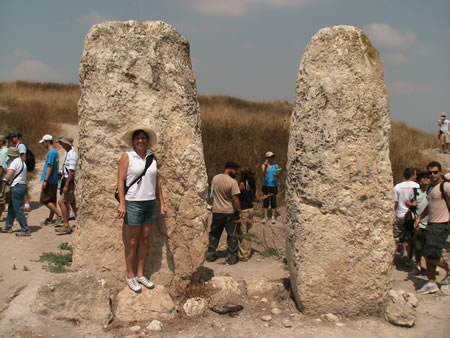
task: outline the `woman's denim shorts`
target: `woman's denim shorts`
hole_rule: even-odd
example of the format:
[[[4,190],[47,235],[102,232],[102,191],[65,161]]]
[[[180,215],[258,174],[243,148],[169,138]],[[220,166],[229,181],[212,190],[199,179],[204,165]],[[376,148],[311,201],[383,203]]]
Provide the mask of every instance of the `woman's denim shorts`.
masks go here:
[[[131,226],[139,226],[145,223],[156,223],[156,217],[155,208],[156,204],[155,200],[151,200],[147,201],[126,201],[126,208],[125,223]]]

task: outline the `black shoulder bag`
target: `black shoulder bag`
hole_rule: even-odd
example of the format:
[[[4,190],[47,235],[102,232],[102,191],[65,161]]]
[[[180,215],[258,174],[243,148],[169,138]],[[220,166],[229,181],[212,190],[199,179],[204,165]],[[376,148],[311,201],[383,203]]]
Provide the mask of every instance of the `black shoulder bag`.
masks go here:
[[[147,170],[151,165],[154,159],[154,155],[152,154],[148,156],[146,160],[145,168],[141,175],[140,175],[128,186],[126,186],[126,182],[124,182],[124,186],[125,190],[124,194],[126,195],[128,191],[135,183],[139,183],[142,179],[142,178],[146,173]],[[117,201],[120,202],[118,191],[118,189],[117,187],[114,196]]]
[[[414,230],[414,223],[417,216],[416,213],[417,207],[411,207],[406,213],[404,219],[404,223],[406,230],[410,232]],[[414,201],[417,201],[418,189],[419,188],[413,188],[414,196]]]

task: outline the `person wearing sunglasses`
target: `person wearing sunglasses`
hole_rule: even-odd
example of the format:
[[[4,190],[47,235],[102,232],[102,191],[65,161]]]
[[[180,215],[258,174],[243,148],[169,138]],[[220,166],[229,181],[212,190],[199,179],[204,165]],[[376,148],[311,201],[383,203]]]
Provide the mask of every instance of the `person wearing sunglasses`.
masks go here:
[[[423,250],[423,254],[426,262],[428,282],[416,292],[423,294],[430,294],[439,292],[439,288],[436,282],[436,267],[440,267],[446,271],[444,277],[440,283],[442,285],[446,285],[450,284],[450,279],[448,275],[449,265],[444,259],[442,253],[444,245],[450,233],[449,222],[449,215],[448,201],[450,201],[450,183],[443,181],[442,174],[442,168],[440,162],[431,162],[427,165],[427,169],[431,177],[431,183],[428,189],[428,204],[424,211],[420,214],[415,223],[415,228],[418,229],[420,223],[424,217],[428,215],[428,223],[425,232],[425,241]]]

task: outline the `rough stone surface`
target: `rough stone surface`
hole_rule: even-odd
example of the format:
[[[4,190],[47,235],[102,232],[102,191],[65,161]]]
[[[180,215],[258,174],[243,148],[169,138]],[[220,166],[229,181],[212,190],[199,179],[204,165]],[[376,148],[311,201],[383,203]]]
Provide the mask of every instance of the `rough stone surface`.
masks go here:
[[[191,298],[187,300],[183,306],[183,308],[187,316],[190,316],[188,317],[199,315],[205,312],[208,308],[208,302],[206,299],[198,297],[194,297],[196,298]]]
[[[117,304],[115,314],[115,318],[122,322],[130,322],[143,321],[151,319],[170,319],[174,316],[175,305],[168,292],[163,286],[156,285],[153,290],[144,290],[140,293],[135,293],[127,287],[120,291],[117,297]]]
[[[141,326],[137,325],[130,327],[130,331],[131,331],[135,333],[139,333],[141,330]]]
[[[239,283],[235,281],[232,277],[224,276],[216,276],[218,277],[213,277],[208,283],[208,284],[212,289],[219,290],[226,290],[233,293],[240,294],[241,294],[241,292],[239,288]]]
[[[410,327],[414,326],[416,318],[416,312],[405,300],[402,295],[397,292],[390,289],[388,302],[386,306],[384,314],[386,320],[395,325],[402,326]]]
[[[284,327],[289,328],[291,328],[293,325],[292,321],[291,321],[287,319],[283,321],[283,323]]]
[[[286,203],[287,207],[287,255],[293,293],[300,309],[308,314],[336,313],[349,316],[382,312],[390,282],[390,265],[392,261],[393,183],[389,157],[390,115],[389,103],[382,65],[378,52],[361,29],[348,26],[334,26],[321,29],[312,39],[307,47],[300,65],[297,83],[296,103],[291,120],[288,150]]]
[[[402,295],[404,296],[403,297],[407,303],[408,304],[414,308],[416,308],[417,307],[419,303],[417,297],[412,293],[406,293]]]
[[[182,287],[189,282],[190,277],[204,261],[207,244],[207,176],[204,162],[196,84],[191,67],[189,42],[172,27],[163,22],[155,21],[140,22],[128,21],[124,22],[106,22],[93,26],[86,37],[79,73],[81,88],[81,97],[79,103],[79,115],[80,139],[79,144],[80,166],[77,172],[77,202],[79,206],[78,227],[74,237],[74,267],[112,274],[116,280],[123,281],[125,268],[123,249],[126,234],[122,221],[117,218],[117,202],[113,197],[116,186],[118,162],[123,152],[129,150],[122,138],[127,131],[140,126],[147,126],[155,131],[158,141],[152,150],[158,159],[159,174],[170,216],[164,218],[158,213],[158,219],[151,235],[146,273],[158,284]]]
[[[252,280],[246,281],[247,287],[247,293],[249,296],[258,295],[266,295],[264,296],[277,294],[278,295],[285,290],[285,289],[282,283],[277,282],[273,282],[262,279],[258,279],[260,280]]]
[[[211,296],[211,299],[209,305],[210,309],[215,312],[221,314],[225,314],[240,311],[243,309],[243,299],[241,295],[224,289],[215,294]]]
[[[32,304],[32,311],[62,320],[67,320],[75,322],[91,321],[103,325],[107,325],[112,318],[109,291],[101,286],[101,284],[96,276],[88,273],[71,273],[60,276],[54,278],[53,282],[42,287],[38,290]]]
[[[162,331],[162,328],[163,326],[161,322],[157,320],[153,320],[146,328],[147,330],[152,331]]]
[[[261,319],[262,321],[266,321],[267,322],[272,320],[272,317],[269,315],[264,315],[266,316],[262,316]]]

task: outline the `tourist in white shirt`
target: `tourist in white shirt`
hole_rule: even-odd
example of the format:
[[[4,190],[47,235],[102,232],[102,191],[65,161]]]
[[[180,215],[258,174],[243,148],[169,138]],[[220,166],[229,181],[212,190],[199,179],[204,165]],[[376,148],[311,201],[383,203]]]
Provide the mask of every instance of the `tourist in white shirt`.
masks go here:
[[[20,156],[18,148],[10,147],[7,153],[10,158],[10,163],[5,178],[9,183],[11,187],[11,199],[8,206],[8,212],[6,222],[6,231],[11,233],[14,220],[17,218],[21,228],[21,232],[15,234],[18,236],[31,236],[24,210],[24,197],[27,191],[27,182],[26,180],[27,168],[25,163]]]
[[[416,178],[416,174],[415,169],[411,168],[406,168],[404,171],[404,175],[405,181],[402,182],[396,185],[394,189],[395,193],[394,200],[394,206],[396,215],[396,219],[394,225],[395,253],[398,249],[398,245],[403,245],[403,257],[408,259],[408,241],[410,236],[412,235],[405,226],[405,215],[409,208],[406,205],[406,201],[408,201],[413,188],[419,188],[419,184],[415,182]]]
[[[71,207],[76,216],[77,210],[75,196],[75,173],[77,169],[78,161],[78,155],[73,146],[73,138],[68,136],[63,135],[58,138],[58,142],[66,152],[63,164],[60,192],[63,196],[63,198],[58,200],[58,202],[64,221],[63,227],[54,228],[58,235],[70,234],[72,230],[69,223],[69,212]]]
[[[144,276],[144,269],[147,256],[149,237],[153,226],[156,222],[156,198],[159,198],[161,215],[167,215],[168,211],[165,205],[161,184],[158,178],[157,167],[157,160],[149,150],[156,143],[156,135],[152,130],[145,128],[138,128],[125,134],[124,141],[134,149],[123,154],[119,162],[118,179],[118,192],[120,203],[118,210],[119,217],[124,218],[127,227],[128,237],[125,247],[125,256],[127,271],[126,280],[129,287],[136,292],[142,291],[140,284],[152,289],[155,285]],[[142,178],[131,185],[144,171],[148,160],[149,166]],[[125,186],[129,187],[126,192]]]

